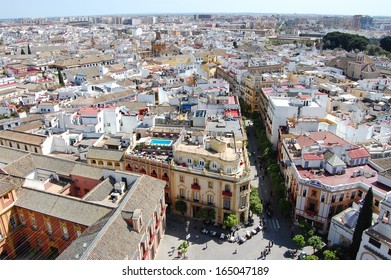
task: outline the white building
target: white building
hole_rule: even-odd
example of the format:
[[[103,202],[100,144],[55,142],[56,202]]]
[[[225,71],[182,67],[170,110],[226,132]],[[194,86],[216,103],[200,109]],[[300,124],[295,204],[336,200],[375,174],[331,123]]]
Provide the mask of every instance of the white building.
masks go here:
[[[40,113],[44,113],[42,114],[49,113],[58,112],[59,110],[60,109],[58,104],[54,103],[48,103],[44,102],[46,103],[41,103],[37,105],[37,112]]]
[[[277,145],[278,135],[278,131],[280,126],[286,126],[287,120],[289,118],[324,118],[326,115],[326,108],[321,106],[316,102],[314,102],[312,97],[308,95],[303,95],[299,94],[295,97],[290,98],[286,97],[277,97],[271,96],[269,100],[269,107],[267,113],[266,128],[267,135],[272,144],[275,149]]]
[[[391,221],[390,217],[391,209],[391,193],[389,192],[381,203],[379,215],[376,223],[372,226],[363,232],[360,248],[355,259],[360,260],[391,260]]]

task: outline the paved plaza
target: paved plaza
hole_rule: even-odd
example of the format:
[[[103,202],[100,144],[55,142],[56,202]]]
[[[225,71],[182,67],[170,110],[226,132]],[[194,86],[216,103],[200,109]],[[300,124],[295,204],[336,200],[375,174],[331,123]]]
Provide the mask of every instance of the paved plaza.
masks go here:
[[[260,259],[261,252],[269,245],[269,241],[273,240],[274,244],[265,259],[270,260],[287,260],[298,259],[291,253],[297,249],[291,238],[291,231],[292,221],[284,217],[280,214],[277,206],[277,202],[272,199],[270,191],[271,189],[269,178],[265,176],[257,160],[259,153],[258,143],[255,134],[255,128],[251,126],[251,121],[247,123],[247,127],[249,146],[249,151],[252,155],[250,158],[252,180],[251,185],[257,188],[260,197],[263,202],[270,202],[273,212],[273,216],[268,218],[264,213],[259,217],[254,215],[254,225],[246,228],[242,228],[235,232],[235,235],[243,236],[257,226],[263,217],[266,230],[258,233],[239,246],[238,242],[232,243],[220,239],[220,233],[230,233],[229,230],[211,225],[205,225],[200,221],[172,213],[167,213],[167,227],[164,239],[160,245],[156,258],[158,260],[173,260],[180,259],[178,256],[178,246],[186,240],[186,236],[190,235],[188,240],[190,244],[186,257],[193,260],[251,260]],[[216,231],[216,236],[202,233],[203,227],[210,231]],[[305,251],[311,252],[309,248],[304,248]]]
[[[260,259],[261,252],[269,245],[269,241],[273,240],[274,244],[265,259],[272,260],[293,259],[294,257],[291,253],[295,248],[289,236],[289,228],[283,228],[278,219],[274,218],[265,219],[266,229],[259,232],[242,244],[238,244],[237,242],[231,243],[220,238],[221,233],[229,233],[229,231],[220,227],[212,225],[206,225],[199,221],[192,219],[187,219],[180,215],[170,213],[167,217],[167,227],[165,236],[160,246],[156,259],[159,260],[177,260],[182,258],[178,256],[178,246],[186,240],[186,236],[191,235],[188,239],[190,245],[185,257],[190,260],[251,260]],[[259,224],[259,217],[254,218],[254,225],[246,228],[242,228],[235,232],[235,235],[245,236],[246,232],[250,231]],[[204,227],[209,231],[216,231],[215,237],[201,232]],[[188,232],[186,230],[188,223]]]

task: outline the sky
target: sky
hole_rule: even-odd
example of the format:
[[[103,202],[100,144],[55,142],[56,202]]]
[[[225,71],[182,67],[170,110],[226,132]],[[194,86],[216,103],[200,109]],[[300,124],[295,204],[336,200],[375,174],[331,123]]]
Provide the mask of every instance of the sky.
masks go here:
[[[47,17],[68,16],[128,14],[157,14],[180,13],[245,13],[306,14],[349,15],[391,16],[391,0],[386,0],[278,0],[196,0],[188,1],[184,0],[180,1],[176,0],[135,0],[68,0],[64,1],[50,0],[15,0],[15,2],[2,0],[0,3],[0,18],[32,18]]]

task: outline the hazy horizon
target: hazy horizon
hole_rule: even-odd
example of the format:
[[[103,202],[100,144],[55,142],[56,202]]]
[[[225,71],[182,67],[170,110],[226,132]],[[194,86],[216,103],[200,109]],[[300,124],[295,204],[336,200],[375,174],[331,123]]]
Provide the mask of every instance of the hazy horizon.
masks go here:
[[[68,17],[96,16],[145,15],[178,15],[182,14],[186,15],[197,14],[241,14],[239,15],[264,14],[310,15],[339,16],[367,15],[372,16],[387,17],[391,16],[391,1],[383,0],[373,0],[369,2],[365,0],[347,0],[343,1],[331,0],[324,3],[318,1],[308,0],[282,0],[273,2],[257,0],[243,0],[239,2],[234,0],[216,1],[199,0],[196,2],[188,2],[173,0],[160,1],[154,0],[150,0],[146,3],[137,3],[137,6],[133,3],[126,0],[115,0],[110,2],[99,0],[86,0],[82,1],[70,0],[65,2],[60,6],[57,1],[55,6],[52,1],[46,0],[41,0],[36,3],[26,0],[19,0],[17,5],[3,5],[0,11],[0,19],[33,18]]]

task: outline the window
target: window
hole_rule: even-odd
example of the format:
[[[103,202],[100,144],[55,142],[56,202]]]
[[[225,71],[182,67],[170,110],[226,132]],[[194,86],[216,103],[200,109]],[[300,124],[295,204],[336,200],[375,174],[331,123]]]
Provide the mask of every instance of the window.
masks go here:
[[[375,204],[374,202],[375,207],[378,207],[379,205],[379,200],[375,199]]]
[[[193,181],[194,184],[198,184],[198,178],[194,178]]]
[[[12,229],[16,229],[17,225],[17,223],[13,215],[11,215],[10,218],[10,222]]]
[[[63,237],[66,241],[67,240],[69,239],[68,231],[66,226],[64,226],[62,227]]]
[[[33,229],[36,230],[37,230],[37,226],[35,217],[33,216],[30,217],[30,218],[32,226]]]
[[[325,195],[323,192],[321,195],[321,202],[324,203],[325,201]]]
[[[10,199],[10,194],[8,193],[4,195],[3,196],[3,201],[6,202]]]
[[[229,173],[233,172],[231,170],[231,166],[227,166],[226,168],[226,172]]]
[[[52,229],[50,221],[46,221],[45,223],[47,232],[49,235],[52,235],[53,231],[52,233]]]
[[[336,200],[336,195],[332,195],[331,202],[332,203],[334,203]]]
[[[200,160],[199,163],[199,165],[203,167],[204,165],[205,167],[205,162],[202,160]]]
[[[25,221],[24,214],[23,213],[19,213],[19,219],[22,225],[24,226],[25,225]]]
[[[359,190],[358,192],[358,196],[361,197],[362,197],[363,193],[363,192]]]
[[[227,192],[230,192],[230,186],[229,185],[225,185],[225,189],[223,189]]]
[[[228,199],[224,199],[223,202],[223,208],[227,210],[230,210],[230,200]]]
[[[351,194],[350,199],[354,199],[356,194],[356,193],[354,190]]]
[[[194,191],[193,193],[193,197],[194,201],[197,201],[198,203],[199,199],[199,192],[198,191]]]
[[[303,189],[303,197],[306,197],[307,191],[307,189]]]
[[[207,203],[209,204],[213,204],[214,196],[212,194],[208,194],[207,197]]]
[[[180,196],[181,198],[185,198],[185,189],[184,188],[180,188]]]
[[[316,197],[317,193],[317,191],[316,190],[312,190],[311,193],[311,197]]]
[[[192,164],[192,159],[190,158],[188,158],[187,161],[188,164]]]
[[[80,196],[81,195],[80,188],[79,187],[75,187],[75,191],[76,195]]]
[[[212,168],[215,169],[217,169],[217,165],[214,161],[212,164]]]
[[[182,175],[179,176],[179,181],[182,182],[184,182],[184,176]]]
[[[342,202],[344,197],[344,195],[342,192],[339,196],[339,202]]]
[[[209,181],[208,183],[208,187],[211,188],[213,188],[213,182]]]
[[[243,195],[240,199],[240,206],[241,208],[245,208],[246,204],[246,197],[244,196]]]
[[[369,239],[369,243],[376,247],[377,248],[379,248],[380,250],[381,244],[381,243],[373,238],[371,236]]]

